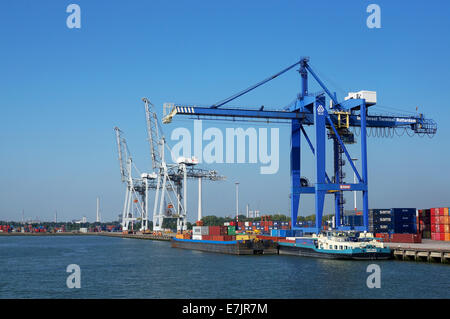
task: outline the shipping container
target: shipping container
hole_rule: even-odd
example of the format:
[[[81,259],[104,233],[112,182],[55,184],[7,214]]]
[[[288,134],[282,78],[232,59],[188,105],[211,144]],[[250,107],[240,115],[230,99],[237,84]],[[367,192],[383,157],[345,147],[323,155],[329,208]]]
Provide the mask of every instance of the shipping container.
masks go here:
[[[227,235],[228,227],[226,226],[209,226],[209,235],[218,236],[223,235]]]
[[[209,226],[194,226],[192,229],[193,236],[194,235],[209,235]]]
[[[229,235],[235,235],[236,233],[236,227],[234,226],[228,226],[227,233]],[[238,227],[238,230],[240,230],[240,227]]]
[[[435,216],[439,215],[439,208],[431,208],[430,210],[430,214],[431,216]]]
[[[375,216],[373,217],[384,216],[391,216],[391,209],[370,209],[369,212],[369,216]]]
[[[421,235],[419,234],[410,233],[409,235],[408,233],[400,234],[395,233],[391,235],[390,242],[407,243],[421,243],[422,241]]]

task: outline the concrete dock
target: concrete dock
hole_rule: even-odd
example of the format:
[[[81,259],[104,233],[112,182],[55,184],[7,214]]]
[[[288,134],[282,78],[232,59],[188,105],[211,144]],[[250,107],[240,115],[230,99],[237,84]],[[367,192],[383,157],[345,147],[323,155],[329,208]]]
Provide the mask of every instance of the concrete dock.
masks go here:
[[[394,258],[407,261],[409,260],[418,261],[450,263],[450,242],[446,241],[438,241],[427,239],[423,239],[421,243],[384,243],[393,250],[393,254]]]

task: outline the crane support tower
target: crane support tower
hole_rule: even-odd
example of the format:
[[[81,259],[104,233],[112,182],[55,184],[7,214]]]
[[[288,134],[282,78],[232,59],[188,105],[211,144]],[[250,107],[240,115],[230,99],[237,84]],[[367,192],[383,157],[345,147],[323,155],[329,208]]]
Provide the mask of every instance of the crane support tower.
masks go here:
[[[188,105],[171,103],[164,103],[164,114],[163,123],[170,123],[175,115],[186,115],[196,119],[212,119],[216,118],[229,119],[234,121],[256,119],[287,121],[291,123],[290,168],[291,200],[291,224],[293,229],[302,229],[306,232],[317,233],[322,230],[322,218],[326,194],[334,195],[336,229],[347,230],[342,224],[343,206],[343,191],[349,191],[362,192],[363,214],[364,225],[353,229],[361,231],[368,231],[368,209],[369,205],[367,159],[367,139],[368,129],[385,134],[391,134],[400,129],[412,134],[433,136],[437,130],[437,124],[431,119],[427,119],[424,115],[419,113],[412,116],[370,115],[367,110],[376,103],[376,92],[370,91],[350,92],[343,101],[339,101],[336,94],[330,91],[310,66],[308,57],[303,57],[297,62],[258,83],[219,102],[209,106]],[[301,90],[294,101],[286,107],[276,110],[253,109],[244,107],[230,108],[222,107],[226,104],[287,72],[295,67],[299,67],[298,71],[301,79]],[[315,227],[303,228],[296,225],[301,195],[313,195],[315,199]],[[301,175],[301,138],[305,139],[311,152],[315,159],[315,184],[309,184]],[[360,129],[359,140],[361,147],[361,170],[358,171],[347,149],[346,144],[356,144],[355,128]],[[331,140],[333,144],[334,175],[330,178],[326,171],[326,142],[327,138]],[[356,183],[345,183],[343,169],[346,159],[356,176]],[[313,94],[309,93],[308,88],[309,75],[314,78],[323,91]],[[315,126],[315,146],[305,130],[304,126]],[[327,107],[327,97],[331,101]]]
[[[170,147],[166,143],[165,138],[153,105],[148,98],[143,98],[145,109],[147,132],[153,171],[156,179],[154,187],[156,190],[153,211],[153,231],[161,231],[164,218],[177,218],[177,231],[182,232],[187,230],[187,201],[188,179],[198,179],[199,183],[199,196],[198,211],[201,219],[202,192],[201,185],[202,180],[217,181],[226,179],[214,170],[209,170],[197,168],[198,161],[195,157],[189,158],[180,157],[176,161],[176,163],[170,164],[165,161],[165,153],[167,149],[172,156]],[[145,205],[145,214],[148,218],[148,205]]]
[[[116,139],[118,150],[118,156],[122,182],[126,183],[126,189],[125,198],[122,216],[122,230],[126,232],[130,231],[130,223],[132,225],[135,221],[140,220],[141,222],[141,230],[145,230],[148,229],[148,215],[147,211],[148,203],[148,192],[150,188],[155,188],[155,182],[156,174],[141,173],[139,178],[133,177],[133,168],[135,168],[132,158],[127,145],[126,140],[123,136],[123,132],[117,127],[115,127]]]

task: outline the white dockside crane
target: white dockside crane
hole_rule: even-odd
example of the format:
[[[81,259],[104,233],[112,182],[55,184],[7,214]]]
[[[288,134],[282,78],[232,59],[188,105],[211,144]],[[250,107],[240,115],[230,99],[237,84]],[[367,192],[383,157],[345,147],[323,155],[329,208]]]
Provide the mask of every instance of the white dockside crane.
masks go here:
[[[199,181],[199,204],[198,219],[201,219],[202,204],[201,193],[202,195],[201,183],[202,179],[216,181],[225,179],[225,177],[218,175],[215,170],[208,170],[196,168],[198,161],[195,157],[189,158],[179,157],[176,164],[168,164],[165,160],[165,150],[167,149],[172,154],[170,147],[166,144],[165,138],[162,134],[162,130],[156,113],[153,109],[153,105],[147,98],[143,98],[145,109],[148,138],[152,163],[152,168],[157,176],[156,183],[156,191],[153,212],[153,231],[161,231],[164,218],[177,218],[177,231],[181,232],[187,230],[187,178],[197,178]],[[184,186],[183,195],[180,194]],[[165,203],[167,198],[170,204]]]
[[[118,127],[115,127],[117,147],[118,147],[118,155],[122,182],[126,183],[126,191],[122,217],[122,230],[127,233],[130,229],[130,222],[132,227],[134,221],[141,220],[141,230],[145,230],[148,229],[148,216],[147,212],[148,198],[148,189],[152,187],[153,182],[156,178],[156,174],[150,174],[144,173],[140,174],[140,178],[134,178],[132,174],[134,169],[139,172],[134,164],[126,143],[123,133]]]

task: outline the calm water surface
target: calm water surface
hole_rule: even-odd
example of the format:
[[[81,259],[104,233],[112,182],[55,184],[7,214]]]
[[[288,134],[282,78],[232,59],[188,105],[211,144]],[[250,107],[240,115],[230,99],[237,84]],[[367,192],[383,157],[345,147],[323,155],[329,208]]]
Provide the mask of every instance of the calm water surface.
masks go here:
[[[338,261],[292,256],[232,256],[171,248],[169,242],[164,242],[96,236],[0,237],[0,298],[279,298],[450,298],[450,265],[395,261],[376,261],[381,268],[381,289],[368,289],[366,283],[369,261]],[[69,289],[66,285],[67,274],[66,267],[70,264],[78,264],[81,269],[81,289]]]

